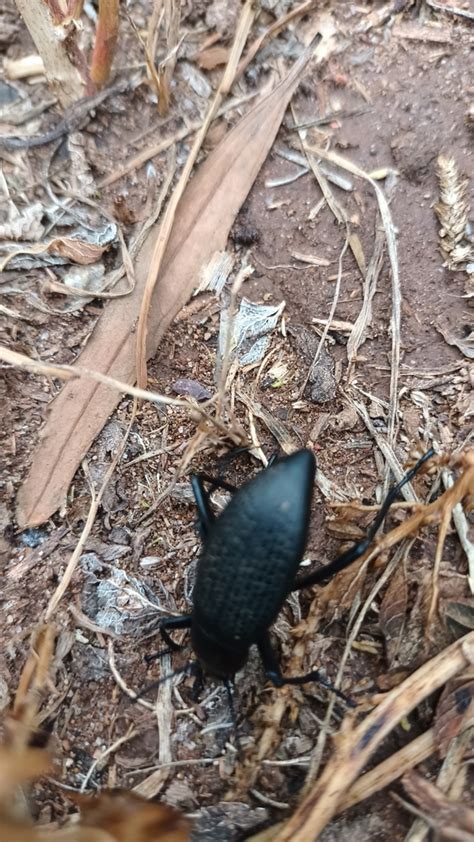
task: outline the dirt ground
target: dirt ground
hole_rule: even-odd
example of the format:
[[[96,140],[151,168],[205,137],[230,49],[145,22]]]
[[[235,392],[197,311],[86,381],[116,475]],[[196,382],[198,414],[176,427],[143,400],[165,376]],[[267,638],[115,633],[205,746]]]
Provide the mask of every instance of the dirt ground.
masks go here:
[[[228,251],[255,268],[241,291],[251,301],[275,306],[285,301],[284,322],[272,334],[267,363],[239,370],[235,413],[248,433],[249,416],[239,390],[265,409],[297,445],[313,448],[323,476],[349,500],[380,501],[387,469],[376,439],[387,435],[391,361],[392,280],[386,253],[377,283],[371,326],[350,373],[347,361],[348,330],[358,317],[363,297],[361,273],[349,248],[342,258],[341,292],[318,370],[304,388],[323,326],[331,311],[345,231],[326,204],[318,209],[322,193],[310,170],[290,182],[302,165],[287,157],[302,154],[294,124],[307,124],[310,141],[342,155],[367,173],[397,172],[377,183],[387,191],[396,232],[402,301],[398,413],[394,451],[401,463],[432,445],[451,452],[466,445],[472,432],[471,366],[468,355],[446,338],[466,343],[472,328],[472,310],[465,294],[467,273],[445,269],[438,245],[436,160],[441,151],[453,157],[473,186],[472,75],[473,23],[419,3],[393,4],[392,12],[368,28],[369,17],[387,4],[332,0],[268,43],[239,83],[239,95],[253,91],[298,56],[310,15],[333,15],[339,47],[320,65],[311,64],[296,92],[271,151],[232,229]],[[165,715],[155,714],[152,690],[136,705],[122,687],[140,691],[167,669],[177,669],[191,658],[191,649],[148,664],[143,657],[160,647],[155,629],[163,613],[188,613],[200,543],[195,526],[196,513],[187,476],[182,477],[150,518],[146,513],[170,482],[196,426],[184,411],[142,402],[120,462],[109,485],[70,589],[53,616],[60,631],[50,692],[42,708],[57,760],[53,778],[35,788],[33,806],[41,823],[60,821],[74,810],[67,793],[81,788],[93,762],[99,760],[85,788],[134,787],[156,773],[154,795],[196,818],[195,840],[238,840],[291,815],[298,801],[329,701],[319,685],[278,690],[267,685],[256,653],[236,680],[235,707],[242,752],[237,754],[225,687],[208,677],[197,702],[193,696],[193,677],[182,675],[157,690]],[[15,520],[15,497],[26,476],[51,399],[60,382],[4,367],[2,384],[2,526],[1,703],[6,712],[13,698],[35,624],[41,619],[80,535],[90,506],[90,486],[79,468],[63,508],[41,526],[19,532]],[[183,66],[212,29],[232,33],[233,13],[219,0],[187,6],[181,23],[190,35],[178,62],[170,118],[157,121],[155,103],[147,85],[111,99],[82,130],[84,154],[97,183],[140,150],[176,130],[182,115],[194,120],[207,106],[187,83]],[[50,363],[73,363],[102,313],[102,302],[93,296],[69,313],[64,298],[45,287],[58,267],[25,266],[5,269],[0,323],[5,346]],[[380,571],[377,567],[347,593],[353,572],[323,597],[316,589],[291,598],[277,623],[274,636],[284,673],[295,674],[318,664],[334,682],[351,622]],[[436,532],[426,529],[404,562],[408,592],[406,629],[396,660],[390,658],[380,614],[386,588],[377,594],[366,614],[342,677],[342,690],[360,702],[390,680],[390,670],[412,668],[422,662],[420,612],[433,563]],[[191,378],[213,393],[220,301],[206,292],[177,316],[150,364],[149,388],[172,396],[178,379]],[[398,782],[331,821],[320,839],[404,840],[414,818],[390,794],[406,795]],[[50,147],[0,153],[11,200],[22,208],[48,200],[45,177],[68,183],[74,158],[64,142],[52,160]],[[121,223],[126,241],[142,224],[165,176],[165,154],[96,193],[97,202]],[[310,536],[305,558],[311,564],[327,562],[367,527],[368,515],[340,527],[318,482],[314,496]],[[380,225],[373,185],[339,169],[346,190],[329,181],[369,262]],[[127,428],[132,400],[125,397],[86,456],[91,481],[99,484]],[[441,599],[469,600],[465,555],[454,530],[448,533],[440,578]],[[221,446],[196,455],[190,470],[220,473],[236,486],[262,467],[246,453],[221,466]],[[437,698],[431,698],[394,731],[370,762],[375,765],[430,726]],[[20,23],[3,48],[10,59],[33,49]],[[254,414],[255,433],[268,458],[281,445]],[[120,38],[131,66],[140,62],[140,48],[126,24]],[[44,81],[32,87],[24,80],[13,85],[35,103],[49,96]],[[240,115],[236,108],[210,132],[207,153]],[[128,10],[141,27],[148,18],[151,4],[142,0]],[[453,639],[442,621],[429,656]],[[426,498],[432,479],[422,475],[413,483],[421,500]],[[417,769],[433,780],[440,764],[431,758]],[[37,131],[45,132],[58,118],[53,109],[43,115]],[[337,705],[328,731],[337,732],[345,707]],[[177,143],[178,166],[185,160],[190,141]],[[218,69],[202,73],[215,88]],[[458,799],[468,801],[469,778]],[[366,423],[356,409],[357,402],[366,408]],[[101,762],[109,746],[124,738]],[[319,257],[318,266],[303,257]]]

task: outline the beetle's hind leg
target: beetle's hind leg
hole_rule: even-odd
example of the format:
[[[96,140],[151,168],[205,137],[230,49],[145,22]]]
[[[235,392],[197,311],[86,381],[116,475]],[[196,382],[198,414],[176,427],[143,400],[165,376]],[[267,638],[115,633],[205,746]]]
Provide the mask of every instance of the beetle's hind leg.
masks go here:
[[[276,654],[273,649],[269,636],[265,634],[257,645],[262,660],[266,675],[276,687],[281,687],[285,685],[301,685],[312,682],[317,682],[332,692],[346,704],[351,707],[356,707],[356,703],[339,690],[330,682],[322,676],[319,670],[314,670],[304,675],[298,676],[284,676],[281,671]]]

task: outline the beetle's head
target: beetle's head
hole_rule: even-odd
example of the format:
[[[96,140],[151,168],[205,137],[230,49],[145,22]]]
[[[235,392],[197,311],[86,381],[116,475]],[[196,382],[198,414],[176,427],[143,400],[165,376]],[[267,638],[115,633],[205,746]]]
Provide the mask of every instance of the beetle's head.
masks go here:
[[[198,622],[193,622],[191,630],[192,644],[195,653],[205,672],[225,680],[233,677],[244,665],[247,660],[249,648],[245,643],[241,646],[236,643],[229,644],[226,642],[217,640],[213,635],[205,630]]]

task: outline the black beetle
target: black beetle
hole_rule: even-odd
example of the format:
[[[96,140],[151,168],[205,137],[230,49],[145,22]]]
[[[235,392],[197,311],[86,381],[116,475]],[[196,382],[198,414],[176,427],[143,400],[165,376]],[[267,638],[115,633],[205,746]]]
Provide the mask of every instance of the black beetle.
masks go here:
[[[276,686],[321,680],[317,670],[302,676],[283,677],[268,632],[290,592],[326,581],[365,553],[403,485],[411,480],[420,467],[434,452],[429,450],[387,495],[365,538],[327,565],[298,579],[297,574],[307,541],[316,463],[313,453],[307,449],[301,449],[274,462],[238,489],[202,474],[190,477],[199,515],[199,524],[203,542],[193,594],[193,613],[189,615],[166,618],[160,622],[160,634],[170,648],[178,648],[167,631],[190,627],[193,648],[200,664],[205,670],[228,683],[247,661],[250,645],[257,645],[267,676]],[[204,482],[235,492],[223,512],[217,518],[210,507],[210,493],[205,489]]]

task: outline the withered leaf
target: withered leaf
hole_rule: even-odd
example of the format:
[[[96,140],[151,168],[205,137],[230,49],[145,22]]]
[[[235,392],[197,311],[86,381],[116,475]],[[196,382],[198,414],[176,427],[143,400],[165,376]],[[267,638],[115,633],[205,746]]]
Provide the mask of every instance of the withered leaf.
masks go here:
[[[406,576],[403,566],[399,566],[391,578],[380,607],[379,621],[385,640],[388,662],[390,666],[396,657],[399,649],[405,623],[408,595]]]
[[[462,675],[449,682],[446,686],[437,705],[434,724],[434,732],[436,744],[440,755],[445,757],[452,739],[474,723],[474,667],[464,671]]]
[[[147,350],[149,358],[154,355],[160,341],[171,322],[190,296],[201,269],[216,251],[224,248],[232,225],[270,149],[290,99],[313,52],[310,44],[284,80],[255,106],[226,136],[207,158],[187,187],[177,211],[174,225],[156,285],[149,317]],[[90,380],[79,379],[65,385],[53,402],[28,475],[17,496],[17,520],[20,528],[44,523],[62,503],[78,465],[119,400],[118,392]],[[135,268],[136,287],[127,298],[109,302],[89,342],[79,358],[81,367],[94,369],[127,383],[135,381],[135,340],[134,333],[149,267],[159,229],[156,225],[151,230],[139,254]]]

